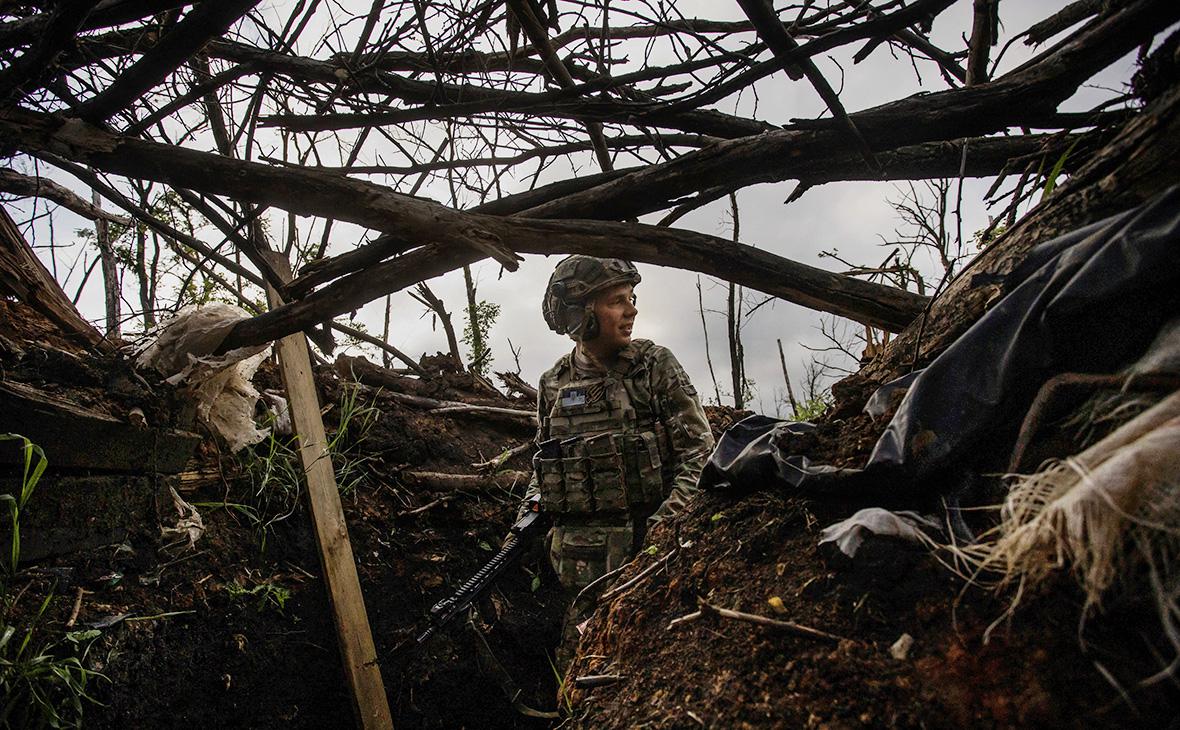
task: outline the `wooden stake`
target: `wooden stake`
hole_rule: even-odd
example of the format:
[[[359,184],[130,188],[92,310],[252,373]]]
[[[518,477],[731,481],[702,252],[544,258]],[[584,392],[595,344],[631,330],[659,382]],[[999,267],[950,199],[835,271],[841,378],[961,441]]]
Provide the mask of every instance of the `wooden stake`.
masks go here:
[[[369,624],[330,456],[326,446],[327,442],[305,337],[301,332],[283,338],[276,343],[282,375],[286,388],[294,426],[299,438],[301,460],[306,473],[309,505],[339,641],[342,661],[350,689],[358,724],[362,728],[392,728],[392,721]],[[289,279],[292,274],[284,256],[271,256],[280,274]],[[277,305],[277,295],[270,289],[267,294],[272,307]]]

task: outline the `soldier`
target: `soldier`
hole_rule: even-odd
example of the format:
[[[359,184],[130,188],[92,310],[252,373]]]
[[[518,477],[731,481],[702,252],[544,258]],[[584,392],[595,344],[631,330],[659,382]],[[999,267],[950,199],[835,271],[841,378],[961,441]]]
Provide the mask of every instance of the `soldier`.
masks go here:
[[[696,481],[714,443],[706,417],[687,375],[669,349],[631,335],[637,311],[633,288],[642,278],[630,261],[573,255],[557,264],[544,297],[543,312],[548,326],[559,334],[568,334],[577,344],[541,377],[538,392],[538,447],[529,497],[540,493],[542,509],[555,519],[549,539],[549,560],[571,597],[596,579],[626,562],[638,549],[649,526],[679,511],[697,489]]]

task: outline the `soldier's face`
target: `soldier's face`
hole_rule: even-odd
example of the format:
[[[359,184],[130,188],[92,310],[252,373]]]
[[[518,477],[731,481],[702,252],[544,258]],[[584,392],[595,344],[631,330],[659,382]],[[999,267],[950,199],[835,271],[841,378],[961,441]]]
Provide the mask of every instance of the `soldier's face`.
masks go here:
[[[618,350],[630,344],[634,322],[637,312],[632,284],[621,284],[604,291],[595,298],[594,309],[600,328],[600,333],[595,339],[595,345],[605,351]]]

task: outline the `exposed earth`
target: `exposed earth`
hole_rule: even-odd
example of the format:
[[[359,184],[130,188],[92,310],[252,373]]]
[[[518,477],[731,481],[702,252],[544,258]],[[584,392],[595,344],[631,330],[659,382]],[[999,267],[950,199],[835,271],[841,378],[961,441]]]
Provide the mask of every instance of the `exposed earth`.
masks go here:
[[[760,489],[700,496],[680,517],[659,526],[594,614],[569,673],[561,679],[551,663],[563,606],[562,594],[538,549],[512,567],[471,618],[457,620],[421,647],[413,642],[431,605],[454,589],[492,555],[512,520],[529,464],[527,451],[506,460],[478,486],[446,487],[420,473],[477,474],[475,466],[530,440],[533,428],[525,419],[469,414],[431,414],[380,388],[361,386],[341,448],[348,468],[343,504],[395,725],[401,727],[1082,727],[1169,727],[1180,717],[1180,694],[1173,678],[1146,688],[1137,681],[1157,671],[1163,639],[1146,600],[1124,599],[1087,621],[1079,638],[1082,599],[1067,580],[1023,601],[1013,616],[1003,619],[1010,597],[970,586],[945,565],[949,556],[891,538],[870,538],[854,560],[817,545],[819,529],[867,505]],[[269,439],[238,456],[227,454],[206,434],[177,492],[202,515],[205,531],[192,545],[166,545],[160,529],[177,521],[167,490],[128,477],[126,490],[145,489],[147,508],[119,515],[127,534],[113,544],[64,551],[25,563],[8,581],[3,623],[33,631],[33,643],[59,655],[79,652],[90,670],[83,724],[93,727],[183,727],[212,722],[224,727],[335,727],[349,725],[350,708],[308,514],[281,472],[294,463]],[[21,305],[5,302],[0,327],[3,376],[120,418],[141,407],[152,424],[191,428],[182,395],[118,357],[95,358],[52,331],[52,325]],[[885,422],[858,413],[874,383],[843,386],[817,432],[794,446],[821,461],[842,466],[862,461]],[[80,533],[103,507],[83,486],[95,473],[55,470],[50,468],[26,507],[26,541],[37,528],[37,511],[77,514]],[[434,397],[528,410],[528,398],[495,396],[460,372],[431,378]],[[316,376],[329,432],[336,432],[353,387],[334,367],[320,367]],[[807,635],[718,615],[723,608],[795,623],[825,634]],[[711,407],[708,412],[717,435],[743,414]],[[279,386],[273,366],[265,366],[256,379],[260,388]]]

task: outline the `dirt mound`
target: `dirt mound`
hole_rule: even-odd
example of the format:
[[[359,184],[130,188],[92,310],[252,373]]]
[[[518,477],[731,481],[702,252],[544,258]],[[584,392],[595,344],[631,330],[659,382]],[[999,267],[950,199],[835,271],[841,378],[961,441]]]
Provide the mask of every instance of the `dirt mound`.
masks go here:
[[[1173,687],[1137,685],[1160,668],[1157,646],[1167,646],[1148,596],[1126,597],[1086,623],[1082,643],[1077,629],[1084,598],[1067,579],[1024,601],[1011,620],[1001,623],[1007,604],[1000,598],[968,585],[926,548],[896,539],[870,536],[852,560],[830,545],[818,546],[820,529],[870,505],[849,501],[808,499],[782,491],[758,490],[737,494],[709,493],[696,500],[686,512],[652,531],[649,549],[619,577],[616,586],[627,586],[597,608],[564,684],[576,727],[1021,727],[1168,726],[1180,711],[1180,695]],[[840,466],[861,466],[888,418],[874,419],[858,411],[873,386],[856,380],[835,391],[844,397],[810,433],[789,437],[784,449]],[[817,638],[780,626],[768,627],[723,614],[727,610],[795,623],[834,636]],[[578,677],[607,677],[602,687],[579,689]]]

